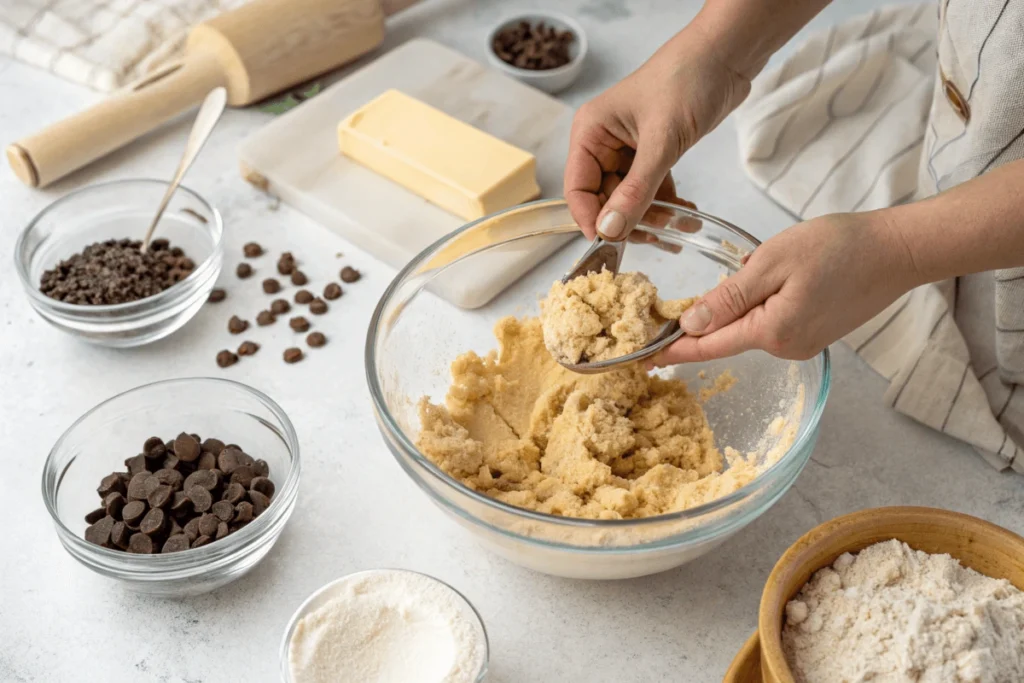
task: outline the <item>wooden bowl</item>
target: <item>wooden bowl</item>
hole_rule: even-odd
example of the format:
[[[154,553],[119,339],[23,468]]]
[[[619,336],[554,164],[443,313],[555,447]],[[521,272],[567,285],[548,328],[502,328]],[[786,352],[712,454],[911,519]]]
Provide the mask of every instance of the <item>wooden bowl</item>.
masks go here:
[[[734,659],[724,677],[723,683],[762,683],[763,679],[760,658],[760,645],[758,632],[756,630],[748,639]]]
[[[918,550],[933,554],[946,553],[959,560],[963,565],[989,577],[1006,579],[1024,591],[1024,538],[998,526],[974,517],[940,509],[917,507],[888,507],[864,510],[840,517],[818,526],[799,539],[781,557],[767,580],[760,604],[758,623],[763,683],[794,683],[794,678],[784,656],[781,638],[785,606],[807,582],[815,571],[831,564],[844,552],[855,553],[873,544],[895,538]]]

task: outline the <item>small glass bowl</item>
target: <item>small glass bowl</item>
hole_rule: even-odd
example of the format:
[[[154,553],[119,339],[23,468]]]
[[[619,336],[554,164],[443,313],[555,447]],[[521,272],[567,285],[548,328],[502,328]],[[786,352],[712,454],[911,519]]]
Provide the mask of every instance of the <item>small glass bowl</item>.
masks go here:
[[[130,590],[165,597],[180,597],[203,593],[220,587],[244,575],[268,553],[286,524],[295,506],[300,472],[299,444],[292,422],[277,404],[261,392],[234,381],[211,378],[185,378],[157,382],[126,391],[96,406],[76,421],[57,441],[45,462],[42,480],[43,501],[54,522],[59,540],[72,557],[99,574],[121,581]],[[85,514],[98,506],[97,485],[106,474],[124,470],[123,459],[134,455],[149,436],[169,437],[184,431],[239,444],[249,453],[268,462],[276,491],[267,510],[241,530],[201,548],[166,554],[140,555],[100,547],[84,540]]]
[[[188,277],[161,293],[133,302],[111,305],[84,305],[61,302],[42,293],[38,287],[43,272],[91,244],[113,238],[142,238],[168,185],[164,180],[130,179],[97,184],[73,192],[49,205],[34,218],[19,236],[15,249],[15,266],[32,306],[45,320],[59,329],[88,342],[111,347],[135,347],[163,338],[183,326],[202,306],[220,274],[223,260],[223,225],[219,213],[199,195],[185,187],[179,187],[163,215],[155,234],[182,248],[197,265]]]
[[[427,578],[452,592],[456,597],[464,617],[477,627],[477,634],[480,638],[482,646],[479,668],[474,679],[475,683],[479,683],[485,679],[489,666],[489,640],[482,617],[466,596],[444,581],[422,573],[403,569],[372,569],[348,574],[326,584],[310,595],[299,607],[292,616],[285,630],[280,649],[281,680],[285,683],[294,683],[289,664],[289,656],[290,642],[299,622],[302,618],[326,604],[334,595],[335,590],[344,583],[377,574],[413,574]]]

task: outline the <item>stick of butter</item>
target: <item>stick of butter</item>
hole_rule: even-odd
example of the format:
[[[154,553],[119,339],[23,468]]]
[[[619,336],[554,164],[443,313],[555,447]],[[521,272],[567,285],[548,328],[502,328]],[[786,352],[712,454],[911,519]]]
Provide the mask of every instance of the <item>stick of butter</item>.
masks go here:
[[[338,129],[340,150],[343,154],[463,219],[472,220],[538,197],[540,192],[536,179],[536,163],[533,155],[473,127],[396,90],[388,90],[343,120]]]

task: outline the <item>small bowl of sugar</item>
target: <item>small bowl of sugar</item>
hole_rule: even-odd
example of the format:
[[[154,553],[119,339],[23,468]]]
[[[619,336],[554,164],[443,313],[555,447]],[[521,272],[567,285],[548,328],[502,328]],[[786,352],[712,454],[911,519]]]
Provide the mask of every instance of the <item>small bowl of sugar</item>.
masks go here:
[[[374,569],[344,576],[323,586],[306,599],[291,618],[282,641],[280,658],[282,678],[287,683],[320,683],[344,679],[365,682],[401,681],[409,683],[479,683],[487,673],[489,653],[488,637],[479,613],[463,595],[442,581],[413,571],[394,569]]]
[[[755,670],[754,652],[759,649],[763,683],[789,683],[800,680],[828,683],[850,680],[977,680],[1024,681],[1024,561],[1024,538],[1008,530],[975,517],[941,509],[918,507],[890,507],[864,510],[831,520],[807,532],[784,553],[768,578],[760,603],[758,633],[744,646],[725,681],[743,681],[738,672]]]

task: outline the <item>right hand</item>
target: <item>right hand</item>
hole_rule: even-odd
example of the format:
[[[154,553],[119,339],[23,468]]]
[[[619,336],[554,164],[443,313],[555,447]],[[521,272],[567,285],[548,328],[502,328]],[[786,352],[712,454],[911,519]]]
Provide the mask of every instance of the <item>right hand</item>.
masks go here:
[[[750,88],[750,81],[717,59],[703,34],[692,25],[664,45],[634,73],[581,107],[574,118],[564,179],[564,192],[571,214],[589,240],[599,232],[603,238],[613,241],[624,240],[649,208],[653,200],[677,201],[670,169],[688,148],[722,121],[744,99]]]

